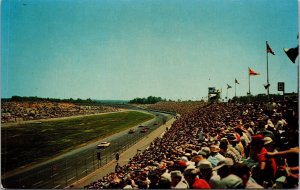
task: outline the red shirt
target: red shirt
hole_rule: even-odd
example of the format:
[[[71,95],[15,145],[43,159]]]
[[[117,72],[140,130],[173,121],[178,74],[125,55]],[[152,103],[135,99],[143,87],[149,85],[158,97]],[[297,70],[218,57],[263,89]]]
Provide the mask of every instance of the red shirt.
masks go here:
[[[266,162],[266,167],[268,167],[271,166],[273,174],[273,177],[275,177],[277,168],[277,166],[274,158],[267,158],[266,156],[267,150],[263,147],[260,152],[260,153],[257,154],[258,160],[260,165],[261,162]],[[269,166],[268,165],[269,163]]]
[[[195,181],[192,186],[192,189],[209,189],[211,188],[209,184],[203,179],[198,179],[200,178],[196,177]]]

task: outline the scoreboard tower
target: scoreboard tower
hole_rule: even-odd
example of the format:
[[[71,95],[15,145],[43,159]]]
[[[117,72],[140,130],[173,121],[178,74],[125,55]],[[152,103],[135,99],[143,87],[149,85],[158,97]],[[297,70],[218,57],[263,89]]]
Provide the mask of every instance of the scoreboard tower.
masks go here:
[[[208,102],[219,102],[220,98],[220,92],[218,89],[217,91],[215,87],[208,87]]]

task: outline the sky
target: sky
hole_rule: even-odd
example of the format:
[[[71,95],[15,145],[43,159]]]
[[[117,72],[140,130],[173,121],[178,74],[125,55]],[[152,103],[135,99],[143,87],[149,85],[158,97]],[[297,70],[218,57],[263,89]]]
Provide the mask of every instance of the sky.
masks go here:
[[[253,95],[267,93],[263,85],[267,83],[267,56],[269,65],[270,94],[283,93],[277,91],[277,82],[285,82],[285,92],[297,92],[297,82],[299,57],[294,65],[284,53],[283,48],[295,48],[298,44],[298,0],[133,0],[2,0],[1,8],[1,94],[4,99],[13,96],[33,96],[55,98],[129,100],[139,97],[157,96],[168,99],[197,100],[207,97],[209,87],[215,87],[222,90],[222,98],[235,96],[245,96],[249,89],[248,67],[261,74],[250,77],[251,91]],[[275,55],[265,53],[267,40]],[[233,87],[227,91],[227,84]],[[239,83],[235,86],[235,77]]]

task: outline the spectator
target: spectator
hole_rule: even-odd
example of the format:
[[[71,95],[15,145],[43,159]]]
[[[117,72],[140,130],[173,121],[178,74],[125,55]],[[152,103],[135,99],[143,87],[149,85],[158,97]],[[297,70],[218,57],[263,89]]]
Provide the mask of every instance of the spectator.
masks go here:
[[[118,162],[120,157],[119,158],[119,153],[117,152],[115,156],[117,162]]]
[[[177,170],[170,172],[171,178],[171,180],[172,188],[187,189],[189,188],[189,186],[187,182],[184,178],[182,174],[179,170]]]
[[[216,167],[217,165],[220,161],[225,159],[225,157],[219,153],[220,149],[218,146],[219,145],[211,145],[210,147],[210,151],[211,153],[207,160],[212,164],[212,167]]]
[[[130,174],[136,176],[132,179],[137,183],[138,180],[147,181],[141,178],[143,172],[146,168],[150,171],[148,177],[150,181],[148,188],[155,189],[164,187],[167,188],[175,187],[170,185],[174,184],[179,178],[168,180],[168,177],[160,177],[173,171],[177,170],[184,174],[184,178],[188,183],[190,188],[200,187],[205,186],[204,180],[212,188],[218,188],[223,187],[231,188],[244,187],[249,188],[253,186],[260,188],[265,180],[270,188],[273,184],[275,178],[281,176],[276,170],[276,165],[278,164],[282,170],[288,170],[290,174],[286,174],[288,183],[286,187],[293,187],[298,184],[290,180],[293,176],[297,178],[298,172],[297,167],[299,163],[298,155],[299,149],[287,150],[293,146],[299,146],[295,139],[292,144],[285,144],[285,146],[275,147],[284,143],[273,144],[278,140],[272,138],[272,133],[269,133],[265,128],[268,119],[264,114],[263,104],[252,103],[250,104],[229,104],[215,103],[214,104],[206,105],[196,109],[190,107],[191,111],[180,111],[185,113],[180,116],[163,136],[154,140],[145,151],[137,155],[131,159],[127,166],[118,171],[118,175]],[[276,112],[282,114],[282,118],[286,119],[288,124],[284,129],[286,130],[287,138],[293,138],[299,135],[296,127],[297,115],[290,112],[285,104],[281,104],[284,106],[278,106]],[[107,188],[112,181],[106,178],[90,185],[94,188]],[[228,158],[218,161],[212,159],[217,153],[233,159],[228,162]],[[276,163],[275,168],[272,163],[274,158],[280,161],[287,158],[287,164],[283,165]],[[245,153],[244,159],[241,155],[242,151],[238,144],[239,140],[243,146]],[[278,154],[271,152],[274,148],[280,150]],[[218,170],[213,170],[212,165],[217,165]],[[259,134],[252,137],[249,134]],[[246,122],[244,130],[242,124]],[[199,140],[199,133],[203,138]],[[241,161],[246,164],[240,166]],[[151,175],[155,171],[158,175]],[[194,162],[197,169],[193,168]],[[290,152],[298,152],[294,155]],[[114,176],[112,173],[107,176]],[[276,120],[271,120],[275,124]],[[235,170],[236,165],[239,169]],[[294,105],[293,109],[298,107]],[[250,176],[253,172],[253,178]],[[175,107],[180,109],[180,106]],[[254,172],[258,169],[259,172]]]
[[[184,177],[188,183],[190,188],[193,189],[209,189],[210,187],[208,183],[203,179],[199,179],[199,177],[197,175],[199,174],[199,170],[195,168],[187,168],[184,172]]]
[[[160,178],[158,172],[154,171],[152,171],[150,172],[148,177],[150,181],[149,188],[150,189],[157,189],[158,187],[158,183]]]
[[[214,171],[211,169],[213,169],[212,164],[208,161],[204,161],[199,164],[198,168],[200,171],[200,176],[209,183],[210,187],[212,188],[216,188],[219,186],[217,185],[220,180],[220,176]]]
[[[269,158],[266,156],[267,152],[266,148],[264,148],[264,144],[263,137],[262,135],[255,135],[257,136],[253,136],[252,139],[251,148],[254,153],[254,160],[257,160],[258,162],[258,173],[257,171],[255,180],[261,185],[263,185],[263,183],[265,183],[270,184],[267,186],[271,186],[271,185],[274,181],[276,174],[276,167],[277,169],[276,163],[274,158]]]
[[[233,163],[237,163],[240,162],[242,158],[238,151],[233,147],[234,146],[230,144],[227,138],[223,138],[221,139],[220,148],[221,148],[224,155],[222,156],[230,158],[235,162]],[[231,141],[231,143],[235,144],[236,140],[236,137],[232,135],[229,137],[232,138]]]
[[[232,168],[232,173],[241,178],[243,182],[243,186],[247,189],[259,189],[264,188],[256,182],[251,176],[251,172],[250,168],[246,165],[242,163],[236,163]]]
[[[157,187],[159,188],[157,189],[171,189],[172,186],[171,177],[169,173],[163,173],[165,174],[161,175],[159,182]]]
[[[221,179],[219,183],[217,184],[217,188],[221,188],[238,189],[244,188],[243,182],[242,179],[237,176],[233,174],[231,169],[234,164],[233,160],[230,158],[225,158],[223,161],[219,162],[217,167],[213,168],[213,170],[217,170],[218,174],[219,175]]]
[[[287,183],[282,187],[285,188],[294,188],[298,187],[299,177],[299,159],[296,158],[299,158],[299,147],[295,147],[284,151],[276,152],[267,152],[267,157],[271,157],[271,158],[275,157],[279,157],[283,158],[285,162],[279,168],[280,171],[284,171],[284,176],[288,177],[287,178]]]
[[[258,127],[258,132],[257,130],[256,134],[260,134],[265,137],[269,136],[270,137],[273,139],[275,139],[274,133],[266,129],[266,126],[264,121],[260,121]]]

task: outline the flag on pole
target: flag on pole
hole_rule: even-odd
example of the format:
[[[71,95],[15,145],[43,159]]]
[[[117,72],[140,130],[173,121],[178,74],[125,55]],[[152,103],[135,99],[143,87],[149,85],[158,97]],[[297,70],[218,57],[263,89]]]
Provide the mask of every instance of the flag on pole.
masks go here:
[[[231,86],[227,84],[227,89],[232,88]]]
[[[271,53],[271,54],[275,55],[275,54],[269,45],[267,41],[266,43],[266,47],[267,45],[266,50],[267,48],[267,53]]]
[[[297,56],[298,58],[299,50],[299,46],[298,46],[294,48],[285,48],[283,49],[286,54],[290,60],[294,63],[295,63]]]
[[[238,79],[235,79],[235,83],[238,84],[240,83],[236,80]]]
[[[299,44],[297,47],[293,48],[285,48],[283,49],[286,54],[293,63],[295,63],[296,58],[298,57],[299,51]],[[297,35],[297,40],[299,37],[299,35]]]
[[[252,76],[257,75],[261,75],[259,73],[254,71],[248,67],[249,75]]]
[[[267,90],[270,86],[270,84],[266,84],[268,85],[264,85],[264,88]]]

